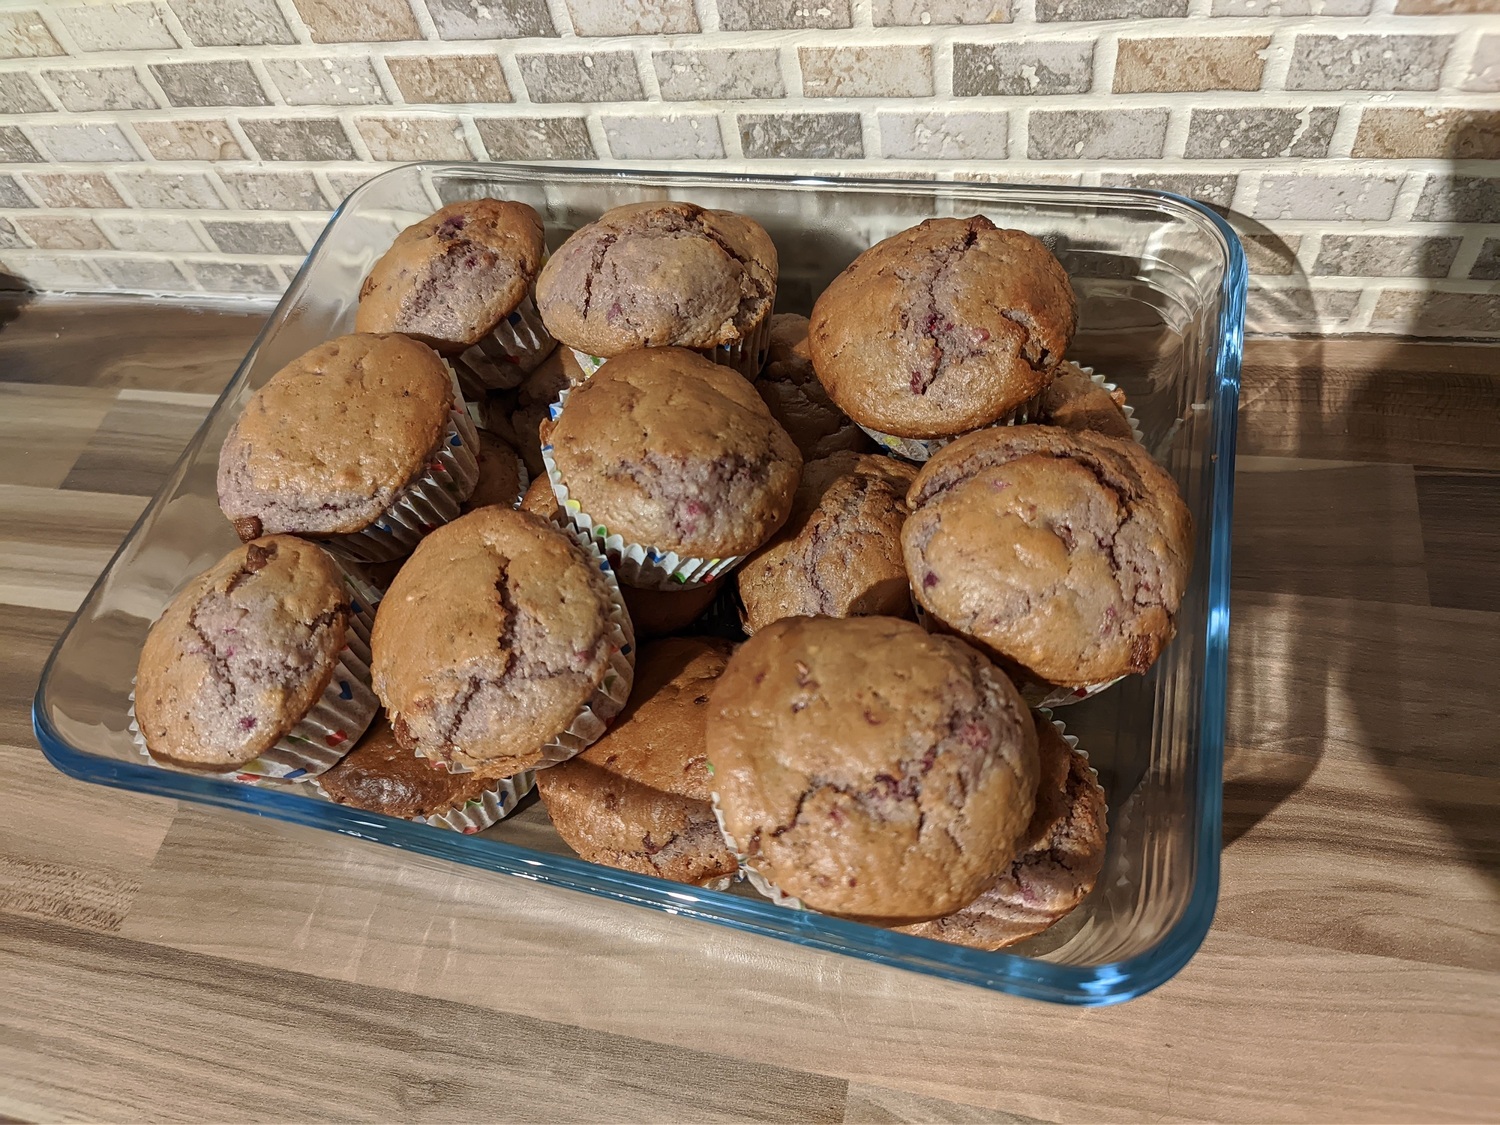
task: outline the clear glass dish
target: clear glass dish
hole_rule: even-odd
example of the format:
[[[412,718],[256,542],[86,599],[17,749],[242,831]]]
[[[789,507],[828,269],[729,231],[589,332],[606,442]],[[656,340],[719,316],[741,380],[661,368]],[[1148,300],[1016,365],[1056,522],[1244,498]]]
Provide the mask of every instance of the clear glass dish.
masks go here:
[[[212,804],[348,834],[418,853],[612,898],[1004,992],[1060,1003],[1103,1004],[1135,997],[1171,978],[1194,954],[1209,927],[1218,893],[1232,483],[1247,266],[1237,237],[1217,215],[1190,200],[1150,191],[799,178],[448,163],[406,166],[383,174],[356,191],[339,209],[207,419],[70,624],[46,666],[34,704],[34,731],[47,758],[62,772],[90,782]],[[467,836],[330,804],[306,787],[255,787],[153,767],[138,755],[127,728],[128,695],[144,633],[176,589],[238,542],[216,505],[215,476],[219,444],[253,389],[304,349],[351,328],[359,282],[398,231],[447,201],[488,195],[523,200],[544,215],[551,247],[611,205],[676,197],[751,214],[769,230],[781,253],[780,310],[805,312],[828,281],[869,244],[931,216],[980,214],[1044,238],[1068,269],[1079,297],[1079,331],[1070,355],[1125,388],[1151,451],[1175,474],[1196,521],[1197,559],[1175,640],[1152,671],[1060,713],[1100,773],[1110,801],[1108,857],[1098,886],[1077,912],[1050,932],[1005,952],[981,952],[773,905],[746,888],[716,893],[590,864],[571,854],[534,804],[482,834]]]

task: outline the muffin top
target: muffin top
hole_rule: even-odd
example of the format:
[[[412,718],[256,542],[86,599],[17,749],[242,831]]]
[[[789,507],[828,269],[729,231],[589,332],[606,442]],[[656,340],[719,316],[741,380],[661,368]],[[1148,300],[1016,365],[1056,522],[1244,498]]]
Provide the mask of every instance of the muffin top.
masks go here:
[[[629,542],[697,557],[722,557],[746,553],[763,543],[787,518],[801,469],[801,454],[744,378],[683,348],[638,350],[615,358],[571,394],[551,433],[552,455],[569,493],[593,519]]]
[[[273,746],[305,716],[327,688],[344,645],[349,612],[349,597],[340,569],[326,550],[291,536],[268,536],[236,548],[178,593],[148,632],[137,669],[135,713],[151,756],[180,766],[224,771],[246,764]]]
[[[1088,432],[1030,425],[992,428],[966,435],[941,449],[921,470],[908,496],[912,509],[902,535],[907,568],[916,597],[942,624],[974,640],[1029,676],[1051,684],[1086,687],[1149,668],[1174,633],[1173,617],[1183,595],[1193,554],[1191,518],[1172,479],[1138,443]]]
[[[783,618],[741,645],[712,691],[706,741],[725,829],[764,878],[819,911],[892,922],[912,922],[949,913],[973,900],[1009,864],[1033,811],[1037,782],[1036,735],[1031,716],[1008,679],[975,650],[953,637],[928,634],[915,623],[881,618]]]
[[[479,798],[494,782],[474,773],[453,774],[401,746],[384,716],[377,719],[355,749],[317,779],[317,783],[330,800],[346,805],[407,819],[438,815]]]
[[[401,232],[361,285],[356,321],[357,332],[399,332],[417,338],[449,355],[462,351],[485,337],[530,294],[545,253],[542,219],[533,208],[518,202],[484,199],[452,203]]]
[[[832,402],[814,372],[808,348],[808,318],[795,314],[775,314],[771,320],[768,362],[756,383],[756,389],[776,420],[787,430],[806,460],[811,461],[842,450],[867,451],[874,447],[867,435]]]
[[[900,928],[905,932],[992,951],[1040,933],[1074,910],[1093,888],[1103,864],[1106,846],[1106,797],[1084,755],[1069,746],[1055,726],[1043,715],[1036,715],[1040,776],[1036,807],[1018,856],[974,902],[945,917]]]
[[[464,512],[491,505],[514,507],[522,494],[522,481],[524,466],[516,449],[497,435],[485,430],[477,430],[479,446],[477,456],[480,476],[473,492],[463,506]]]
[[[731,212],[707,210],[686,202],[647,202],[616,207],[571,235],[546,264],[537,281],[537,304],[548,331],[565,345],[593,355],[611,357],[636,348],[670,346],[705,348],[738,342],[769,315],[774,299],[777,270],[777,251],[765,231],[753,220]]]
[[[219,504],[244,540],[276,532],[351,533],[366,527],[391,505],[402,488],[423,470],[444,432],[456,397],[449,371],[431,348],[403,335],[359,334],[342,336],[318,345],[280,370],[253,395],[223,443],[218,470]]]
[[[1041,391],[1048,384],[1076,326],[1076,301],[1065,269],[1038,239],[1019,231],[998,229],[987,218],[977,217],[932,219],[882,241],[860,255],[819,297],[812,312],[809,341],[814,367],[830,398],[858,423],[905,438],[938,438],[988,425]]]
[[[787,524],[736,572],[746,633],[751,633],[783,617],[824,615],[838,617],[865,615],[912,616],[912,606],[899,537],[907,513],[906,493],[917,473],[914,466],[886,456],[843,451],[805,465]]]
[[[564,532],[529,513],[489,506],[465,515],[428,535],[393,580],[378,610],[372,637],[373,682],[401,746],[496,777],[510,776],[540,761],[543,745],[568,727],[609,672],[611,596],[599,566]]]
[[[1069,430],[1088,430],[1118,438],[1134,440],[1134,435],[1124,411],[1125,395],[1119,390],[1111,392],[1095,381],[1075,364],[1066,361],[1059,365],[1057,376],[1042,393],[1036,421]]]

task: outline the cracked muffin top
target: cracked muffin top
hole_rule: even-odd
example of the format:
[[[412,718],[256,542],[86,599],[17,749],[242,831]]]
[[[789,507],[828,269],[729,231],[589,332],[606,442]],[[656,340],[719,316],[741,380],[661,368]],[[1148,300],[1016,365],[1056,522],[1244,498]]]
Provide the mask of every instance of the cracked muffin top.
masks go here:
[[[788,522],[736,572],[746,633],[751,633],[783,617],[824,615],[838,617],[865,615],[912,616],[912,605],[899,536],[907,514],[906,493],[916,475],[915,467],[887,456],[844,451],[805,465]]]
[[[1010,864],[1033,813],[1038,769],[1034,722],[1008,678],[978,652],[953,636],[930,635],[913,622],[868,618],[785,618],[760,631],[738,649],[713,689],[707,725],[707,747],[725,830],[761,876],[816,910],[896,924],[942,916],[968,904]]]
[[[135,713],[152,757],[190,768],[230,770],[249,762],[271,748],[304,717],[327,688],[344,645],[350,607],[342,572],[330,554],[316,545],[290,536],[268,536],[238,547],[179,592],[149,631],[137,667]]]
[[[401,746],[496,777],[510,776],[541,761],[543,745],[568,728],[609,670],[611,597],[599,566],[565,532],[529,513],[493,506],[465,515],[427,535],[394,579],[378,609],[372,636],[373,683]]]
[[[398,332],[417,338],[446,354],[455,354],[481,341],[531,293],[545,252],[542,220],[534,209],[522,203],[489,199],[454,202],[401,232],[361,285],[355,325],[358,332]]]
[[[594,356],[611,357],[636,348],[670,346],[705,348],[737,343],[765,321],[774,303],[777,269],[777,250],[762,227],[749,218],[728,211],[708,210],[686,202],[647,202],[616,207],[572,234],[543,267],[537,282],[537,304],[547,330],[562,343]]]
[[[972,903],[949,916],[900,928],[905,932],[987,950],[1000,949],[1040,933],[1074,910],[1093,888],[1103,865],[1106,843],[1106,797],[1085,755],[1071,747],[1046,715],[1036,714],[1040,775],[1035,809],[1019,854],[995,882]]]
[[[1088,430],[1118,438],[1134,440],[1134,435],[1123,409],[1126,400],[1123,391],[1107,391],[1074,363],[1066,362],[1059,365],[1057,376],[1042,393],[1036,421],[1070,430]]]
[[[729,642],[707,638],[669,638],[642,647],[630,702],[601,740],[571,760],[538,772],[537,788],[562,839],[587,860],[679,881],[699,884],[734,874],[738,863],[722,839],[710,805],[711,781],[704,744],[704,726],[711,690],[734,648]]]
[[[456,397],[449,369],[431,348],[403,335],[350,334],[320,344],[281,369],[253,395],[226,438],[220,454],[217,482],[220,506],[245,541],[269,533],[353,533],[369,525],[396,500],[397,494],[424,468],[446,428]]]
[[[799,451],[744,377],[682,348],[641,349],[615,358],[572,392],[550,434],[553,460],[570,494],[595,521],[628,542],[695,557],[723,557],[744,554],[760,545],[786,521],[803,464]]]
[[[788,432],[806,460],[810,461],[843,450],[868,451],[874,447],[868,436],[833,403],[814,372],[808,346],[808,318],[795,314],[776,314],[771,319],[768,361],[756,383],[756,389],[776,419]]]
[[[904,438],[947,437],[991,424],[1041,391],[1049,382],[1076,328],[1076,302],[1066,271],[1044,244],[1027,233],[996,228],[987,218],[932,219],[882,241],[860,255],[819,297],[812,312],[809,340],[813,365],[830,398],[857,423]]]
[[[908,497],[912,509],[901,538],[914,595],[939,623],[975,641],[1027,677],[1051,684],[1082,688],[1148,669],[1171,638],[1191,565],[1192,520],[1171,476],[1137,443],[1089,432],[1032,425],[992,428],[966,435],[940,450],[920,471]]]
[[[358,745],[337,764],[317,777],[317,785],[329,799],[341,804],[406,819],[436,815],[464,806],[468,801],[478,799],[495,782],[475,773],[453,774],[416,755],[400,745],[384,716],[377,718]]]

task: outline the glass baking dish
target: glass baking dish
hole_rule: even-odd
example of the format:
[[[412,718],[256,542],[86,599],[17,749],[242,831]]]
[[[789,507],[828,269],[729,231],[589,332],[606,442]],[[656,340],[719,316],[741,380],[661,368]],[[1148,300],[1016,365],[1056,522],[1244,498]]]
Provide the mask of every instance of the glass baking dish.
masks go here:
[[[60,771],[86,781],[211,804],[343,833],[429,856],[583,891],[1000,991],[1060,1003],[1103,1004],[1135,997],[1171,978],[1194,954],[1210,925],[1218,890],[1232,486],[1246,275],[1242,246],[1227,224],[1199,203],[1151,191],[807,178],[460,163],[398,167],[363,185],[340,207],[208,417],[71,622],[45,668],[34,704],[34,729],[45,755]],[[219,445],[252,391],[292,358],[332,335],[350,331],[360,280],[400,229],[449,201],[481,195],[522,200],[544,215],[550,247],[609,207],[638,200],[676,198],[747,213],[767,227],[782,255],[778,309],[807,313],[816,294],[867,245],[929,217],[982,215],[1041,237],[1066,265],[1079,296],[1079,329],[1070,357],[1103,373],[1126,390],[1150,450],[1173,472],[1195,517],[1197,560],[1174,640],[1152,672],[1059,713],[1100,772],[1110,804],[1108,857],[1097,888],[1070,918],[1039,938],[999,953],[977,951],[774,905],[744,887],[718,893],[594,865],[571,854],[535,803],[480,835],[467,836],[330,804],[306,786],[257,787],[153,767],[138,755],[127,728],[128,695],[144,633],[176,589],[238,542],[216,504],[215,477]]]

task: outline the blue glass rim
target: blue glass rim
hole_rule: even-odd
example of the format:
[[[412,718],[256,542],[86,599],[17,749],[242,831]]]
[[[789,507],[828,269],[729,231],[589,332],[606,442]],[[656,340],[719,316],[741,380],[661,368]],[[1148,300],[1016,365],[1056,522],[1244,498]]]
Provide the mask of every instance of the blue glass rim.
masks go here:
[[[1076,1006],[1112,1005],[1143,995],[1170,980],[1191,960],[1209,930],[1218,899],[1229,616],[1230,554],[1236,431],[1248,272],[1242,244],[1231,226],[1211,208],[1180,195],[1156,190],[797,176],[470,162],[427,162],[388,170],[360,187],[335,210],[305,261],[162,486],[145,508],[70,619],[45,663],[32,708],[33,732],[46,759],[65,775],[96,784],[241,811],[376,842],[421,855],[650,908],[1030,999]],[[1208,225],[1224,251],[1212,392],[1215,407],[1203,675],[1205,686],[1198,730],[1194,836],[1196,847],[1193,890],[1184,909],[1154,946],[1126,960],[1090,966],[1058,964],[1004,951],[987,952],[787,908],[762,900],[687,886],[481,836],[468,836],[273,789],[246,785],[88,753],[72,745],[51,725],[45,699],[55,663],[84,611],[91,605],[128,544],[180,480],[214,418],[243,378],[253,357],[295,302],[310,265],[344,210],[377,180],[414,169],[527,176],[541,180],[572,177],[724,185],[864,190],[910,194],[959,194],[976,200],[997,189],[1042,201],[1151,207]]]

